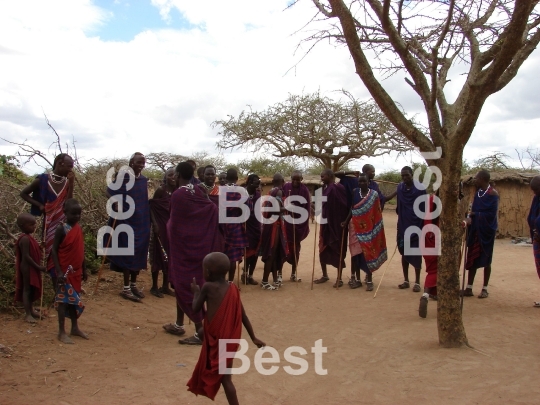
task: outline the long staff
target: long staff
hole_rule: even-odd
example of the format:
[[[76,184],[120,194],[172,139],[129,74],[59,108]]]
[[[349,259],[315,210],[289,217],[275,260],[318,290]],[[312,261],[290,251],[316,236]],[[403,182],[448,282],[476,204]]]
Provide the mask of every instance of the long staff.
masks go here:
[[[345,237],[345,227],[342,227],[342,235],[340,247],[340,257],[338,269],[338,277],[336,283],[336,291],[339,290],[342,273],[343,255],[343,249]]]
[[[319,227],[320,226],[318,222],[317,217],[315,217],[315,234],[314,238],[313,257],[312,271],[311,286],[311,290],[313,290],[314,278],[315,264],[315,260],[316,248],[318,244],[317,235],[317,231]]]
[[[467,241],[468,232],[468,228],[465,229],[465,230],[461,252],[460,261],[461,263],[461,259],[463,256],[463,271],[461,295],[460,310],[462,314],[463,309],[464,295],[465,286],[466,268],[466,263],[468,250]]]
[[[103,257],[101,265],[98,272],[98,275],[96,283],[93,294],[95,295],[97,291],[101,277],[105,262],[106,258],[106,254],[104,254]],[[110,245],[112,238],[112,233],[111,233],[107,244],[106,249],[108,249]],[[116,223],[116,218],[115,218],[112,225],[112,228],[114,231]]]
[[[46,267],[47,265],[46,246],[46,239],[47,229],[46,214],[44,213],[43,219],[44,223],[43,232],[42,238],[43,236],[43,266]],[[40,320],[42,320],[43,305],[44,287],[44,279],[43,272],[41,272],[41,281],[42,289],[41,287],[40,309]]]
[[[387,263],[387,265],[386,265],[380,280],[377,288],[374,294],[373,298],[375,298],[379,289],[385,274],[385,273],[389,266],[397,250],[397,245],[396,243],[396,247],[393,253],[391,258]]]

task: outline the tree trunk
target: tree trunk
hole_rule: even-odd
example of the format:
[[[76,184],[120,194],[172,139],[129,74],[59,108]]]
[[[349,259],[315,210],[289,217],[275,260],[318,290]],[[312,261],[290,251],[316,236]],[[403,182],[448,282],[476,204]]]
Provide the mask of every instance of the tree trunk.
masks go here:
[[[443,151],[443,158],[434,162],[442,172],[443,178],[439,193],[443,208],[440,218],[440,229],[444,230],[442,234],[442,244],[441,255],[438,261],[437,288],[438,299],[437,304],[437,321],[440,346],[445,347],[459,347],[468,343],[463,324],[460,303],[460,282],[459,271],[461,262],[460,257],[464,231],[461,225],[463,219],[459,216],[458,191],[462,165],[462,149],[450,146]]]

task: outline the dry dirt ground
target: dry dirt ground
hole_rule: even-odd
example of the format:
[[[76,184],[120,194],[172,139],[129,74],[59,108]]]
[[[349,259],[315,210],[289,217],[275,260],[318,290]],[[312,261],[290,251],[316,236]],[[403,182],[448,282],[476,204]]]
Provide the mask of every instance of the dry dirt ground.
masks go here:
[[[435,302],[430,301],[427,319],[421,319],[417,313],[420,294],[396,288],[402,279],[398,253],[390,263],[376,299],[363,288],[351,291],[347,286],[336,291],[330,282],[310,288],[314,233],[314,227],[301,248],[300,274],[304,281],[296,285],[288,280],[280,291],[263,291],[258,287],[242,287],[242,300],[258,337],[279,351],[281,358],[280,369],[272,376],[260,375],[253,366],[246,374],[233,377],[241,404],[536,404],[540,403],[539,364],[540,348],[539,341],[540,309],[532,307],[533,300],[540,300],[540,284],[534,267],[531,247],[513,246],[509,240],[496,240],[492,279],[489,299],[466,298],[464,309],[464,322],[469,340],[475,349],[443,349],[438,346]],[[57,319],[54,315],[33,327],[13,315],[0,315],[0,343],[13,350],[11,356],[0,353],[0,404],[209,404],[210,400],[186,392],[186,385],[199,355],[199,347],[181,347],[175,337],[164,333],[162,325],[175,320],[175,302],[173,297],[156,298],[148,294],[141,304],[126,301],[118,296],[121,284],[120,275],[106,271],[97,296],[85,295],[86,310],[80,320],[81,328],[90,334],[89,342],[77,338],[74,345],[62,345],[56,338]],[[292,376],[284,372],[283,350],[292,345],[305,347],[310,368],[305,375]],[[316,375],[310,349],[319,338],[328,351],[322,358],[327,375]],[[390,257],[395,247],[396,216],[392,211],[385,211],[385,221]],[[150,287],[150,275],[144,272],[140,280],[147,293]],[[225,397],[221,389],[216,398],[216,404],[226,404]],[[476,294],[480,292],[482,272],[473,287]],[[252,360],[257,350],[251,343],[248,355]],[[374,277],[375,285],[379,282],[384,266]],[[94,275],[86,287],[89,292],[93,291]],[[260,280],[262,265],[258,263],[256,278]],[[287,265],[283,272],[287,280],[291,270]],[[321,274],[318,262],[315,267],[316,278]],[[193,333],[193,325],[186,325],[188,332]]]

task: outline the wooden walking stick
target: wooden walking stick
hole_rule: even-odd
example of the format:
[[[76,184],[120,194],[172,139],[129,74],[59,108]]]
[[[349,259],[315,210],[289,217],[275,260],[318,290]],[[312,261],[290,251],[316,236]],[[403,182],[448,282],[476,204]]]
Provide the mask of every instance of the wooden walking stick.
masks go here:
[[[314,236],[315,242],[314,240],[313,255],[312,273],[311,284],[311,290],[313,290],[314,278],[315,264],[315,260],[316,248],[318,244],[317,235],[317,231],[319,227],[320,226],[318,222],[317,217],[315,217],[315,238]]]
[[[295,222],[294,213],[291,213],[292,222],[293,228],[293,251],[294,257],[295,273],[294,275],[297,288],[298,286],[299,279],[298,274],[298,265],[297,256],[296,241],[296,237]],[[289,198],[291,194],[291,190],[289,190]]]
[[[345,227],[342,227],[342,238],[340,248],[340,258],[338,270],[338,277],[336,283],[336,291],[339,290],[342,273],[343,255],[343,248],[345,237]]]
[[[465,287],[466,269],[466,263],[468,250],[467,243],[467,238],[468,230],[466,227],[464,234],[462,247],[460,255],[460,263],[463,256],[463,267],[462,288],[460,294],[461,298],[460,307],[461,314],[463,310],[464,294]]]
[[[43,239],[43,265],[46,269],[47,264],[46,247],[46,242],[47,224],[45,219],[46,217],[44,213],[43,220],[44,221],[43,228],[43,233],[42,237]],[[43,273],[42,271],[40,275],[41,277],[41,282],[42,286],[41,290],[40,307],[40,320],[42,320],[43,305],[44,287],[44,278]]]
[[[95,295],[97,291],[101,277],[106,258],[106,254],[104,254],[103,257],[102,262],[98,271],[98,274],[96,283],[93,294]],[[106,248],[107,249],[109,248],[112,238],[112,234],[110,234],[108,242]],[[116,219],[115,217],[112,226],[113,231],[115,228],[116,223]]]
[[[397,250],[397,244],[396,247],[391,258],[386,265],[380,280],[377,288],[374,294],[373,298],[375,298],[379,289],[385,274],[386,270],[388,269],[389,265],[393,258]]]
[[[240,262],[237,262],[237,284],[239,291],[241,290],[240,283],[240,272],[239,274],[240,268]]]

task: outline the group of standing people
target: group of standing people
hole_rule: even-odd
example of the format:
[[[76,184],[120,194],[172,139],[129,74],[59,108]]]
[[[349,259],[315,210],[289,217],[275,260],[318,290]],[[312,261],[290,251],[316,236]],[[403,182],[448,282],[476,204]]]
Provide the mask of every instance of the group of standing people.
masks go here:
[[[139,302],[146,296],[136,283],[139,271],[147,268],[148,252],[152,273],[151,294],[161,298],[165,295],[175,295],[177,303],[177,320],[164,326],[166,331],[179,336],[185,334],[184,319],[186,314],[199,330],[203,316],[203,311],[194,312],[191,305],[193,297],[190,285],[194,277],[201,287],[203,283],[201,262],[210,252],[223,252],[229,259],[228,281],[234,280],[239,264],[243,262],[242,285],[259,285],[253,275],[259,255],[265,265],[260,286],[266,290],[278,290],[283,284],[283,268],[286,262],[291,265],[290,281],[299,281],[298,268],[302,243],[310,232],[309,221],[294,208],[301,207],[307,212],[312,212],[312,198],[300,171],[293,172],[288,183],[281,174],[274,175],[269,194],[278,204],[273,204],[261,195],[260,178],[255,174],[249,174],[245,186],[246,197],[244,203],[249,215],[244,222],[220,224],[220,209],[225,211],[227,217],[240,217],[243,211],[239,205],[220,207],[220,195],[227,203],[243,198],[236,188],[239,176],[234,168],[220,174],[210,165],[197,169],[194,161],[183,162],[165,172],[161,186],[148,199],[148,180],[142,173],[146,163],[144,155],[136,152],[128,161],[132,174],[121,172],[124,178],[115,180],[117,187],[107,187],[106,193],[109,198],[117,196],[113,209],[118,212],[134,211],[128,219],[109,219],[108,225],[115,229],[124,224],[133,229],[134,255],[108,256],[111,269],[122,273],[124,286],[120,294],[125,299]],[[393,194],[383,195],[374,179],[376,169],[371,165],[364,165],[361,172],[335,172],[326,168],[321,174],[323,204],[320,214],[319,257],[322,273],[313,283],[320,284],[329,281],[328,266],[336,267],[337,275],[334,287],[340,288],[348,249],[350,253],[350,289],[363,286],[359,270],[365,271],[366,290],[373,291],[372,275],[388,258],[382,213],[385,203],[397,196],[397,248],[400,252],[404,279],[398,288],[421,292],[420,280],[422,261],[426,263],[426,277],[419,307],[420,316],[426,317],[428,298],[436,299],[437,255],[410,254],[405,248],[433,247],[435,240],[433,233],[405,233],[406,229],[439,223],[429,214],[435,211],[434,195],[429,196],[413,182],[413,170],[407,166],[401,170],[402,181]],[[40,175],[20,193],[22,198],[32,204],[32,215],[44,215],[42,244],[46,261],[34,260],[38,269],[48,271],[56,291],[58,277],[66,273],[53,254],[56,234],[61,243],[78,218],[66,227],[66,201],[68,211],[79,204],[72,199],[74,186],[73,159],[64,153],[55,158],[52,172]],[[461,292],[464,297],[473,296],[472,288],[477,269],[484,268],[484,281],[479,298],[487,298],[494,242],[497,226],[498,193],[490,184],[489,172],[481,170],[474,178],[477,191],[464,224],[467,228],[465,268],[469,271],[467,287]],[[539,225],[540,221],[540,176],[531,181],[531,188],[535,194],[528,220],[535,251],[535,262],[540,275]],[[28,321],[37,316],[29,304],[30,296],[22,293],[23,285],[34,285],[37,292],[43,288],[36,277],[20,277],[17,297],[25,303]],[[128,247],[129,233],[119,232],[113,241],[111,233],[104,236],[103,247],[113,243],[120,248]],[[424,196],[429,208],[422,219],[414,211],[414,201]],[[265,207],[263,216],[277,218],[273,223],[262,223],[256,214],[258,205]],[[23,238],[19,252],[38,251],[36,245]],[[21,229],[31,229],[30,216],[25,215],[20,221]],[[196,334],[180,342],[191,344],[201,343]],[[414,284],[409,281],[409,264],[414,268]],[[81,278],[84,259],[77,270]],[[158,285],[160,270],[163,274],[162,285]],[[81,282],[73,282],[79,289]]]

